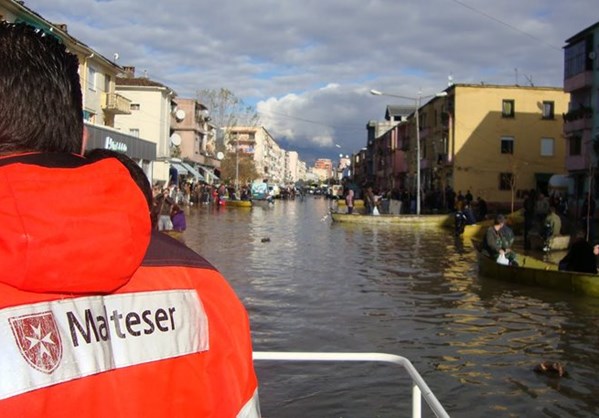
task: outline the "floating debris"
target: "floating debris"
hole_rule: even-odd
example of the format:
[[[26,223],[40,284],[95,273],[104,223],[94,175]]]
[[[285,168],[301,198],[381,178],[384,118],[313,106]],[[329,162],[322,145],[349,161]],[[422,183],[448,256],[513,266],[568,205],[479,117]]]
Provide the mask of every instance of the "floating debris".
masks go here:
[[[261,242],[265,243],[263,242],[269,242],[271,241],[270,238],[266,237],[267,238],[263,238],[262,237]]]
[[[536,373],[544,374],[551,377],[559,377],[566,376],[567,372],[561,363],[557,362],[544,361],[533,368]]]

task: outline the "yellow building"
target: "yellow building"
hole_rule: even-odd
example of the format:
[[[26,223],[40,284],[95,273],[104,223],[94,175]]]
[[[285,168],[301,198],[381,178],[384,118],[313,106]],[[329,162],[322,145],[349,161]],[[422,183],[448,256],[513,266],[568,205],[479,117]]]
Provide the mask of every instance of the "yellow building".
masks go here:
[[[569,96],[561,88],[543,87],[455,84],[446,89],[447,96],[433,98],[420,109],[420,138],[422,150],[421,171],[422,187],[424,191],[444,189],[448,185],[456,192],[469,190],[475,196],[480,196],[489,202],[507,205],[522,199],[524,191],[535,189],[546,193],[549,179],[552,174],[565,174],[565,141],[563,137],[563,113],[567,112]]]

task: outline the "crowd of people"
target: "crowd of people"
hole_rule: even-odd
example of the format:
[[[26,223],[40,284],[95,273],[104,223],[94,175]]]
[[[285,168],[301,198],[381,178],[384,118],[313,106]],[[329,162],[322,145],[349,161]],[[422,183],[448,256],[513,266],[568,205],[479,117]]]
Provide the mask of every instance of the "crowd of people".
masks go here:
[[[346,200],[347,207],[353,209],[355,199],[363,199],[367,214],[385,213],[402,214],[413,214],[417,213],[416,193],[406,189],[395,188],[391,189],[379,189],[370,185],[359,187],[352,185],[347,185],[344,189],[342,198]],[[469,224],[486,219],[488,212],[487,202],[479,195],[475,200],[469,189],[465,194],[460,191],[456,194],[450,186],[443,191],[435,190],[422,194],[421,213],[447,213],[458,212],[463,213]]]
[[[599,241],[595,235],[595,200],[588,197],[582,200],[576,221],[572,219],[567,199],[560,192],[553,192],[548,195],[533,189],[525,193],[522,205],[524,217],[523,227],[524,239],[524,250],[531,249],[531,236],[539,236],[543,243],[541,250],[551,251],[555,239],[565,234],[572,236],[568,254],[561,262],[559,268],[565,270],[583,272],[597,272],[596,257],[599,253]],[[465,226],[487,219],[489,211],[486,201],[480,196],[474,198],[470,190],[454,192],[451,187],[447,187],[444,192],[434,191],[424,194],[422,213],[438,213],[442,211],[455,214],[456,228],[456,235],[460,234]],[[375,215],[379,213],[395,213],[388,208],[392,202],[400,202],[401,214],[412,214],[416,212],[415,195],[406,190],[393,189],[380,191],[370,185],[362,188],[346,187],[344,195],[349,214],[353,213],[356,199],[363,198],[366,214]],[[493,217],[493,225],[487,230],[482,243],[484,252],[504,264],[518,265],[516,253],[513,249],[514,235],[513,230],[508,226],[504,215],[500,214]]]

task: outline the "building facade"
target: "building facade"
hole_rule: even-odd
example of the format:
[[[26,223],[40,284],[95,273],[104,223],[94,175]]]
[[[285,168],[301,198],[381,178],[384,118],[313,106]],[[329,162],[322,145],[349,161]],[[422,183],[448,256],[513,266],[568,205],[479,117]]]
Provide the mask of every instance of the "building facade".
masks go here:
[[[116,57],[111,61],[69,34],[67,24],[57,23],[52,23],[25,6],[23,2],[0,0],[0,20],[18,23],[25,23],[59,39],[79,60],[79,70],[82,93],[82,104],[85,124],[88,134],[86,149],[102,148],[114,150],[125,154],[136,161],[143,169],[147,176],[151,179],[153,162],[156,158],[156,144],[142,139],[135,135],[115,129],[115,118],[119,115],[129,115],[131,102],[126,96],[116,92],[116,80],[125,74],[125,70],[116,64]]]
[[[162,183],[169,183],[173,176],[170,171],[171,165],[169,160],[172,156],[172,151],[177,145],[171,142],[170,131],[171,116],[176,108],[175,98],[176,94],[172,89],[160,83],[150,80],[147,76],[135,77],[135,67],[124,67],[128,76],[116,78],[117,91],[131,100],[130,109],[130,114],[115,116],[115,128],[126,134],[146,140],[156,144],[156,161],[153,165],[152,181]],[[186,170],[180,174],[188,174]]]
[[[171,155],[176,156],[193,175],[200,180],[211,184],[220,180],[216,174],[220,168],[220,161],[217,157],[216,146],[216,127],[210,123],[209,109],[195,99],[175,98],[176,105],[171,113],[170,134],[170,141],[172,146]]]
[[[564,133],[566,140],[566,169],[574,184],[575,198],[579,202],[588,191],[590,178],[596,186],[598,178],[596,170],[599,159],[599,114],[598,110],[599,102],[599,22],[574,35],[567,40],[564,50],[564,91],[570,94],[569,106],[563,115],[564,125]],[[598,197],[597,186],[593,191],[593,198]],[[590,172],[596,173],[591,177]]]
[[[464,193],[468,191],[492,203],[503,205],[523,199],[525,191],[536,189],[546,193],[551,175],[565,173],[565,142],[563,138],[563,122],[561,114],[567,110],[567,96],[561,88],[548,87],[453,84],[443,94],[435,96],[405,118],[390,126],[372,121],[367,125],[367,149],[353,156],[354,170],[363,183],[369,183],[381,190],[404,190],[415,194],[419,176],[422,198],[435,193],[443,196],[448,188]]]
[[[549,180],[552,175],[565,173],[565,143],[563,139],[563,121],[560,116],[567,108],[567,96],[561,88],[546,87],[475,85],[456,84],[448,88],[446,97],[434,98],[421,111],[421,140],[424,144],[421,168],[425,187],[441,189],[448,185],[457,192],[470,190],[473,195],[482,197],[488,201],[503,204],[523,199],[525,191],[535,189],[547,194]]]
[[[226,147],[229,152],[235,152],[236,146],[238,151],[252,156],[258,176],[258,180],[267,180],[268,183],[275,184],[280,184],[284,182],[285,176],[285,152],[277,143],[268,131],[263,127],[253,127],[235,126],[225,128],[227,141]]]

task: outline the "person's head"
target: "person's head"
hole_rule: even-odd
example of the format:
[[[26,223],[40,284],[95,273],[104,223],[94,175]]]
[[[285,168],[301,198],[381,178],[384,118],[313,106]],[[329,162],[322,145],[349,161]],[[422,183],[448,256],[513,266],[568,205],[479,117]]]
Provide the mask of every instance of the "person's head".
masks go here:
[[[593,246],[593,252],[595,256],[599,256],[599,243],[595,243]]]
[[[506,221],[505,217],[501,214],[497,214],[494,219],[494,226],[497,230],[504,226]]]
[[[0,155],[34,151],[53,152],[81,153],[83,137],[82,93],[79,78],[77,57],[67,51],[64,45],[55,37],[25,24],[14,24],[0,21]]]

